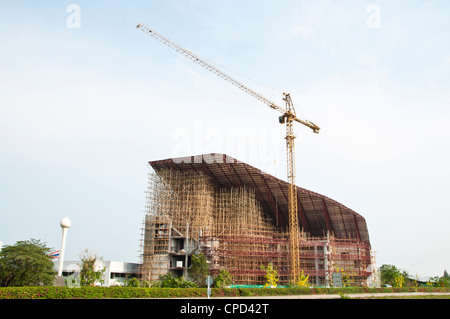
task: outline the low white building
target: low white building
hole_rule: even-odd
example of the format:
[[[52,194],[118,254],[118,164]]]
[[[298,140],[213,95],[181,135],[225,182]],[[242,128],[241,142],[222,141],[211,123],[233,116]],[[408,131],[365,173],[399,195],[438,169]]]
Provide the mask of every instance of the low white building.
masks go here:
[[[119,285],[122,286],[126,285],[127,281],[134,277],[138,277],[138,271],[139,263],[134,263],[115,261],[99,261],[95,266],[97,271],[101,269],[105,268],[103,275],[103,283],[99,282],[95,285],[107,287]],[[80,276],[81,261],[64,261],[63,264],[62,275],[66,282],[66,285],[70,287],[76,287],[80,285],[79,274]],[[55,271],[58,267],[59,263],[57,259],[55,262]]]

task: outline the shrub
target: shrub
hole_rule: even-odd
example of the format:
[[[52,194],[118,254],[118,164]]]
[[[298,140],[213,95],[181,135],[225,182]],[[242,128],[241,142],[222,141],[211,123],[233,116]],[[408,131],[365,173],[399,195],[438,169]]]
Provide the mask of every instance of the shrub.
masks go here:
[[[126,287],[139,287],[140,285],[140,283],[138,279],[134,277],[130,279],[129,279],[126,285],[128,286]]]
[[[276,287],[277,286],[278,278],[278,274],[277,267],[273,267],[273,264],[270,262],[266,268],[264,265],[260,265],[260,269],[264,270],[266,273],[265,277],[267,281],[264,287],[268,287],[268,286],[272,287]]]
[[[207,296],[207,288],[149,288],[127,287],[97,287],[83,286],[79,288],[59,287],[41,287],[0,287],[0,299],[93,299],[116,298],[203,298]],[[336,294],[347,295],[353,293],[372,292],[370,293],[393,292],[407,292],[411,291],[422,292],[450,292],[450,288],[446,287],[427,287],[363,288],[354,287],[342,288],[311,288],[292,287],[288,288],[211,288],[211,297],[259,296],[270,295],[293,295],[316,294]]]
[[[168,274],[160,276],[158,281],[154,286],[154,287],[165,288],[194,288],[198,287],[196,283],[189,281],[184,280],[183,277],[175,277],[168,273]]]

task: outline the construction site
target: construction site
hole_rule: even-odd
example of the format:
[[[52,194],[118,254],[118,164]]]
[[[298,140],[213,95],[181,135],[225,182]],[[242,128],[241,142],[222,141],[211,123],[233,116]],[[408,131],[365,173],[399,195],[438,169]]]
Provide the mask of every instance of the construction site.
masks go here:
[[[293,123],[299,123],[319,134],[320,127],[309,121],[297,117],[290,94],[283,93],[285,108],[278,105],[227,74],[211,63],[168,39],[147,26],[140,23],[136,27],[146,34],[238,88],[281,114],[278,118],[279,124],[286,124],[287,183],[258,169],[224,154],[209,154],[153,161],[149,163],[153,170],[149,177],[147,205],[142,235],[141,252],[142,259],[141,278],[147,282],[152,282],[169,273],[187,278],[192,255],[201,253],[206,257],[210,273],[214,275],[225,269],[232,275],[234,285],[259,285],[265,283],[265,270],[260,268],[271,264],[278,272],[278,285],[297,285],[303,277],[308,276],[308,285],[329,287],[337,284],[336,277],[352,286],[368,286],[374,262],[366,222],[362,216],[334,200],[297,186],[296,181],[294,135]]]
[[[289,285],[291,275],[289,252],[288,194],[289,184],[254,167],[223,154],[208,154],[198,156],[152,161],[147,194],[147,205],[142,234],[142,260],[141,275],[143,280],[150,282],[158,280],[159,276],[169,273],[187,278],[192,254],[204,253],[212,275],[217,274],[222,268],[232,275],[234,285],[260,285],[265,283],[265,271],[259,267],[271,263],[278,271],[279,285]],[[300,235],[298,249],[301,271],[308,276],[311,286],[332,286],[332,273],[340,272],[346,276],[348,284],[355,286],[366,286],[372,273],[372,254],[366,222],[362,216],[332,199],[297,186],[297,199]]]

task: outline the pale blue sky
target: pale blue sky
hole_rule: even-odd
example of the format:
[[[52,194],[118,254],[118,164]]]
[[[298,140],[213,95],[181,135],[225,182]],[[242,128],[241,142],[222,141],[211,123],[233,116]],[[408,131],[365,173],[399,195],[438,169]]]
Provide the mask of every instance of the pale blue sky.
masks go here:
[[[59,221],[66,215],[73,221],[68,234],[66,259],[77,259],[82,249],[89,248],[107,260],[138,261],[140,229],[145,207],[148,161],[178,156],[214,152],[225,153],[286,180],[284,126],[279,125],[276,112],[136,29],[136,25],[141,22],[203,57],[227,68],[228,73],[282,106],[282,92],[290,92],[298,115],[319,125],[322,129],[318,135],[299,125],[296,129],[297,184],[334,199],[365,216],[378,265],[393,264],[415,275],[442,275],[444,269],[450,270],[450,257],[448,253],[449,195],[450,85],[450,3],[439,1],[189,1],[3,1],[0,5],[0,239],[6,245],[30,238],[45,240],[50,247],[59,248],[61,235]],[[66,10],[72,3],[80,7],[80,28],[70,28],[66,21],[72,13]]]

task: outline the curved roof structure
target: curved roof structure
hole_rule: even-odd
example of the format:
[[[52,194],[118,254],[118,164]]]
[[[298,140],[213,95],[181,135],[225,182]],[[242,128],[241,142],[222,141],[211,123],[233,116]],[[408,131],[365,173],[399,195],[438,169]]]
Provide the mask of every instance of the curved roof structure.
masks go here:
[[[288,192],[289,184],[250,165],[237,160],[225,154],[213,153],[201,155],[166,159],[148,162],[156,172],[161,169],[192,170],[203,173],[210,177],[213,183],[221,187],[246,187],[254,189],[256,197],[261,203],[265,212],[269,213],[274,219],[277,225],[285,228],[288,224]],[[365,219],[359,214],[330,198],[297,186],[299,227],[312,236],[321,237],[328,231],[337,238],[346,239],[350,238],[370,244],[368,231]]]

